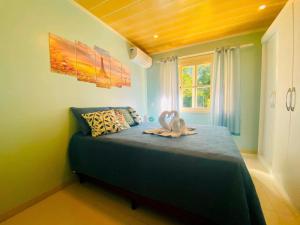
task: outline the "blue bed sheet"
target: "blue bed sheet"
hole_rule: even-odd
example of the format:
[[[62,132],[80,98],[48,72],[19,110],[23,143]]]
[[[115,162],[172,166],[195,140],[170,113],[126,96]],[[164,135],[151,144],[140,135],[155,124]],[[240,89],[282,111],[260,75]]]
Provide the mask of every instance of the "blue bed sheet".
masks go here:
[[[158,127],[158,125],[146,123],[115,134],[111,134],[95,138],[78,133],[73,136],[70,142],[69,153],[71,166],[74,171],[94,177],[110,184],[152,199],[160,201],[198,215],[220,225],[266,225],[265,221],[253,183],[243,160],[228,130],[222,127],[194,126],[199,134],[177,138],[169,138],[151,135],[143,134],[144,130]]]

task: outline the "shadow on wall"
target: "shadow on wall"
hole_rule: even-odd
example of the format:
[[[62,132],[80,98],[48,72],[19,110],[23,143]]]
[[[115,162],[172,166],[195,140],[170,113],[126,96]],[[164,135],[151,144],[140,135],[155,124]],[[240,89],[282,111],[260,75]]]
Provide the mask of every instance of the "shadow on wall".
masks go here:
[[[79,131],[79,126],[74,115],[71,110],[71,108],[69,108],[68,113],[69,117],[68,115],[69,121],[69,133],[70,139],[71,137],[75,132]]]

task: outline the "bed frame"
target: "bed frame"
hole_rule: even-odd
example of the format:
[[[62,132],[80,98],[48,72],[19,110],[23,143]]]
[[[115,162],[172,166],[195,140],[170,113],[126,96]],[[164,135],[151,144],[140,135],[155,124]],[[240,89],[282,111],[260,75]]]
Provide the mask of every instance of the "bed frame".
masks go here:
[[[126,190],[112,185],[95,178],[89,176],[81,173],[76,173],[79,179],[79,182],[82,184],[86,182],[91,182],[100,186],[105,189],[120,195],[126,198],[130,201],[130,205],[132,210],[137,210],[139,206],[144,205],[165,213],[166,214],[175,217],[178,221],[188,225],[216,225],[208,220],[181,209],[174,207],[162,202],[151,199],[147,197],[142,196]]]

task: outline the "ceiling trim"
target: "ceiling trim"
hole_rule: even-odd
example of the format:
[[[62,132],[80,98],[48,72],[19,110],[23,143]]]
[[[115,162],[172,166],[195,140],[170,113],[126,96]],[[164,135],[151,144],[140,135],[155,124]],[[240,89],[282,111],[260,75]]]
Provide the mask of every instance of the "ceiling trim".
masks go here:
[[[263,28],[261,28],[248,31],[239,33],[237,34],[230,35],[221,37],[221,38],[212,39],[207,41],[203,41],[195,43],[182,46],[166,50],[157,52],[151,54],[149,55],[153,56],[178,50],[186,48],[191,47],[202,44],[205,44],[213,42],[218,41],[225,39],[230,38],[241,36],[253,33],[264,32],[269,28],[267,27]]]

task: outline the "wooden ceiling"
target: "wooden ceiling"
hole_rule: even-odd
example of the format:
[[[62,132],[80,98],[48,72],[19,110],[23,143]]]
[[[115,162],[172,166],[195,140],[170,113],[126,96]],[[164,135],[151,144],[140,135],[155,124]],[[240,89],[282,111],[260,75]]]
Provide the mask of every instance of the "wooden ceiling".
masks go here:
[[[211,40],[246,32],[267,28],[272,22],[288,0],[74,0],[89,11],[105,23],[124,36],[131,42],[150,54],[156,53],[192,44]],[[263,10],[257,9],[263,4],[267,7]],[[154,35],[159,35],[155,39]]]

